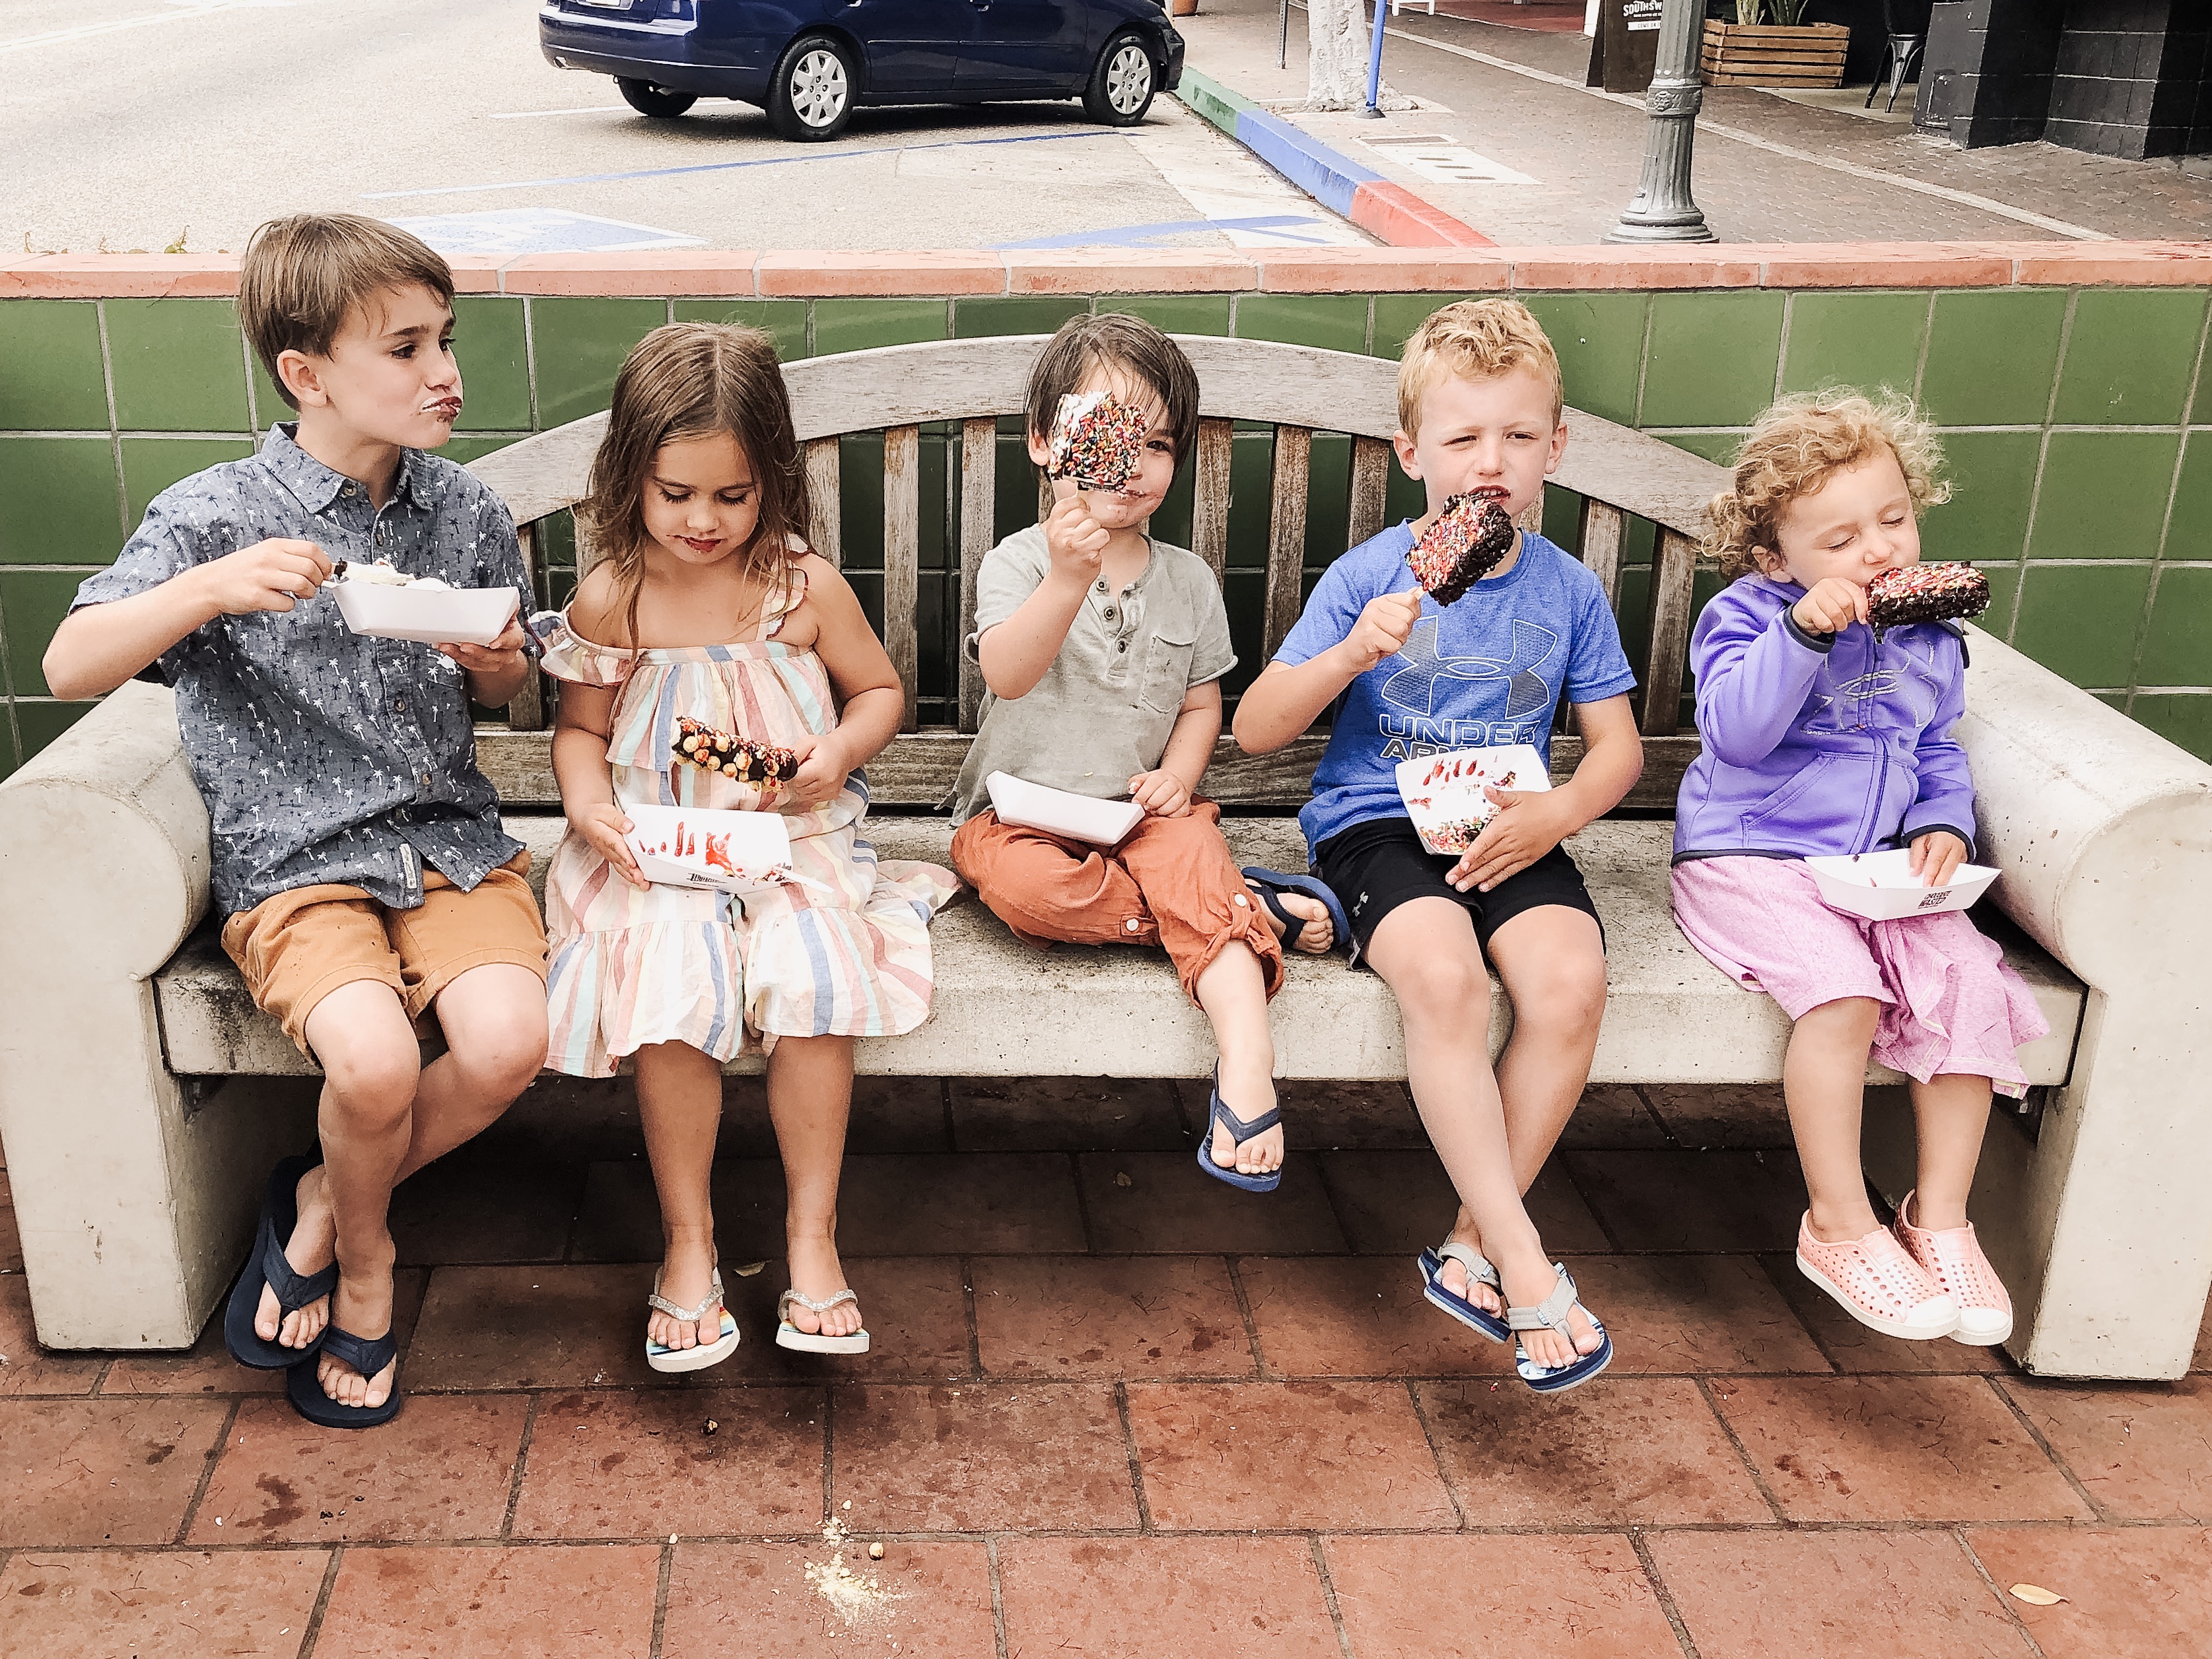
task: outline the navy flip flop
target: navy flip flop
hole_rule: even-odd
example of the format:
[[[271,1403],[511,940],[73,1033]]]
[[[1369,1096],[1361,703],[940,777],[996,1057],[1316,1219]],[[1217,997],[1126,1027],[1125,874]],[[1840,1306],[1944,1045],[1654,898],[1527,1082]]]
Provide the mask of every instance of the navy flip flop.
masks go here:
[[[364,1430],[391,1421],[400,1411],[402,1397],[396,1382],[386,1402],[373,1407],[349,1407],[329,1398],[322,1388],[315,1359],[291,1365],[287,1376],[287,1394],[295,1411],[307,1420],[324,1427]],[[398,1345],[391,1332],[371,1340],[360,1338],[332,1324],[326,1327],[322,1349],[353,1368],[365,1378],[373,1379],[396,1358]]]
[[[1545,1367],[1531,1360],[1516,1334],[1515,1344],[1516,1372],[1533,1391],[1543,1394],[1563,1392],[1587,1382],[1604,1370],[1613,1356],[1613,1346],[1602,1323],[1585,1307],[1584,1313],[1599,1338],[1599,1346],[1590,1353],[1579,1355],[1565,1366]],[[1508,1306],[1506,1322],[1516,1334],[1545,1328],[1570,1337],[1569,1312],[1579,1304],[1578,1287],[1563,1263],[1555,1263],[1556,1285],[1543,1303],[1534,1307]]]
[[[1262,1193],[1273,1191],[1281,1184],[1281,1169],[1260,1176],[1247,1176],[1231,1168],[1224,1168],[1214,1161],[1210,1150],[1216,1124],[1224,1125],[1239,1146],[1282,1121],[1280,1106],[1272,1108],[1249,1121],[1239,1118],[1224,1102],[1218,1092],[1217,1066],[1214,1084],[1210,1095],[1208,1123],[1195,1155],[1200,1167],[1214,1178],[1246,1192]]]
[[[264,1286],[274,1288],[284,1317],[335,1291],[338,1277],[337,1264],[304,1277],[293,1269],[283,1250],[297,1224],[296,1188],[301,1179],[317,1161],[296,1156],[282,1160],[272,1172],[261,1212],[253,1249],[234,1288],[225,1310],[224,1334],[228,1352],[242,1364],[261,1370],[290,1369],[320,1349],[322,1338],[305,1348],[287,1347],[259,1337],[253,1326]]]
[[[1312,877],[1252,866],[1243,868],[1240,872],[1256,889],[1262,901],[1285,928],[1282,942],[1285,951],[1294,949],[1305,925],[1305,919],[1293,915],[1280,902],[1279,893],[1291,890],[1315,899],[1324,905],[1333,925],[1332,949],[1346,947],[1351,937],[1348,918],[1333,890],[1323,882]]]
[[[1465,1269],[1470,1284],[1481,1283],[1502,1294],[1502,1284],[1495,1267],[1469,1246],[1449,1241],[1439,1247],[1425,1247],[1418,1256],[1425,1300],[1442,1311],[1492,1341],[1502,1344],[1511,1340],[1513,1334],[1505,1319],[1449,1289],[1440,1279],[1445,1260],[1458,1260]]]

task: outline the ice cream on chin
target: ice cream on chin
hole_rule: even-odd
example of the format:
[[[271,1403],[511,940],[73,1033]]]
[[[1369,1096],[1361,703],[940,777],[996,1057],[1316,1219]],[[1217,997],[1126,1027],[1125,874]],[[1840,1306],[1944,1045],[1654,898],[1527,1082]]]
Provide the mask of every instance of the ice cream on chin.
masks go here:
[[[1067,394],[1062,398],[1047,441],[1048,477],[1073,480],[1080,489],[1122,490],[1138,471],[1149,425],[1144,414],[1104,392]]]
[[[1515,530],[1511,519],[1494,498],[1471,492],[1451,496],[1408,553],[1408,562],[1419,584],[1441,605],[1453,604],[1505,559],[1514,545]]]
[[[1964,563],[1917,563],[1883,570],[1867,586],[1869,623],[1878,630],[1911,623],[1972,617],[1987,610],[1992,599],[1988,579],[1980,570]]]

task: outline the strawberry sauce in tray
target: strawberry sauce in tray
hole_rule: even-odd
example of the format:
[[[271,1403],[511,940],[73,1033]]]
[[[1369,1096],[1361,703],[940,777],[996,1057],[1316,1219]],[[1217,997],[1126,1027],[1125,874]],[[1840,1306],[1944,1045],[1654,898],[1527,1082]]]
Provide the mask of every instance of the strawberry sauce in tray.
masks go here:
[[[1488,788],[1528,792],[1549,791],[1548,772],[1534,745],[1518,744],[1441,752],[1400,762],[1395,769],[1397,786],[1425,849],[1432,854],[1457,855],[1472,845],[1499,809],[1485,793]]]

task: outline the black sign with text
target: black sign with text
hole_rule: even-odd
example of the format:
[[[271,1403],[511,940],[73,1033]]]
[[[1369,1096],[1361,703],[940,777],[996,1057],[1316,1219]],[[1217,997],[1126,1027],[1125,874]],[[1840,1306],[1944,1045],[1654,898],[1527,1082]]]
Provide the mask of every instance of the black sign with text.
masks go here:
[[[1657,40],[1663,0],[1601,0],[1598,30],[1594,40],[1586,84],[1609,92],[1639,94],[1647,90],[1655,71]]]

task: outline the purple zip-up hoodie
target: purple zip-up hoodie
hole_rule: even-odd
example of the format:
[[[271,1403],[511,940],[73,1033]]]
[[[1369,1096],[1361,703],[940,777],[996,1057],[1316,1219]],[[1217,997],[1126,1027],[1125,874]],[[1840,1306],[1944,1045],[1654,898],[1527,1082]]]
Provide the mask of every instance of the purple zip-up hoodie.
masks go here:
[[[1832,635],[1802,630],[1790,611],[1806,589],[1754,573],[1739,579],[1711,600],[1697,623],[1691,646],[1702,752],[1686,771],[1679,793],[1674,860],[1735,855],[1785,857],[1863,853],[1943,829],[1973,848],[1974,799],[1967,756],[1951,733],[1964,708],[1964,630],[1955,623],[1915,623],[1875,632],[1856,621]]]

